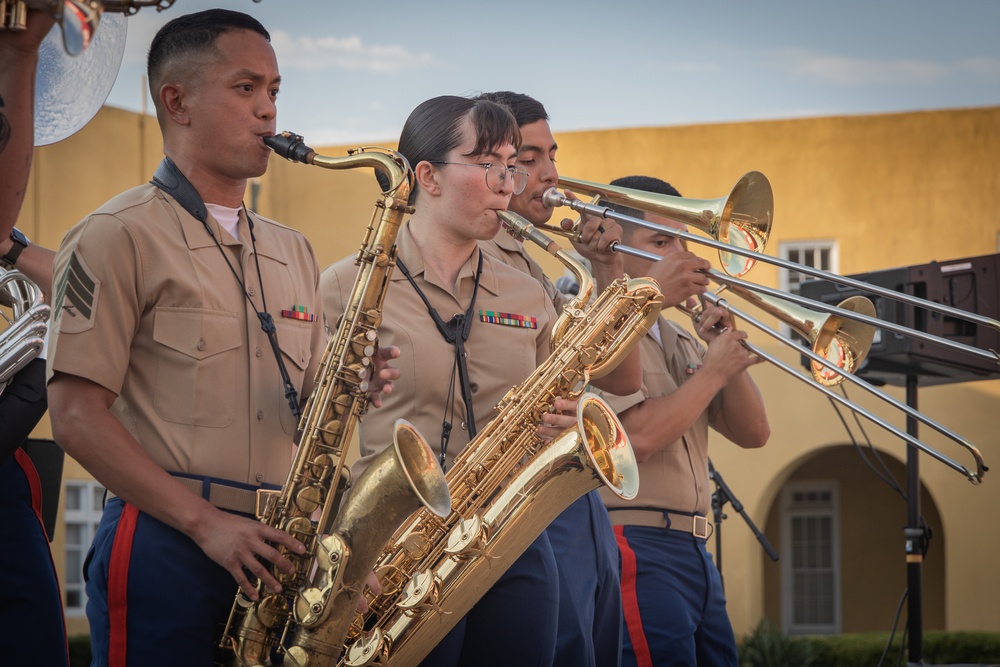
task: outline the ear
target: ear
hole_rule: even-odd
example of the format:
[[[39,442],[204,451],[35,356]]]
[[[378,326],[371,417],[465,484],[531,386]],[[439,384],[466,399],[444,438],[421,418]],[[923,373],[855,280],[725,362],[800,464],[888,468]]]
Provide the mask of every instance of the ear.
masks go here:
[[[430,195],[435,196],[439,195],[441,191],[439,179],[440,173],[435,166],[426,161],[421,161],[416,165],[415,172],[416,181],[420,189]]]
[[[191,121],[186,105],[185,90],[183,86],[179,84],[164,84],[159,91],[159,97],[160,105],[167,117],[173,122],[179,125],[189,125]]]

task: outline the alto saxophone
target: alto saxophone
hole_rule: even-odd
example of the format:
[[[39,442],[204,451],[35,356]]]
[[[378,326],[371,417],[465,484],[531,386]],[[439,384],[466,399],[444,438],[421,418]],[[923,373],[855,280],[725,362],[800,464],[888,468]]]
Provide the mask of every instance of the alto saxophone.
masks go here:
[[[356,619],[353,640],[341,664],[353,667],[376,664],[398,667],[415,665],[429,653],[541,533],[573,501],[602,484],[624,498],[634,498],[638,488],[637,464],[624,430],[611,408],[596,395],[582,392],[590,379],[610,372],[644,335],[658,316],[663,298],[654,280],[620,278],[587,307],[594,283],[582,264],[563,251],[528,222],[509,212],[499,213],[512,234],[529,237],[563,261],[577,275],[582,287],[576,299],[567,304],[552,331],[552,354],[529,378],[512,388],[497,406],[497,415],[460,454],[446,477],[452,496],[451,512],[445,519],[420,509],[405,523],[378,559],[376,569],[384,594],[368,597],[370,610]],[[544,440],[536,434],[537,425],[557,397],[578,397],[577,424],[552,440]]]
[[[339,159],[320,156],[302,142],[302,137],[285,132],[264,141],[285,158],[331,169],[373,167],[391,181],[376,206],[357,259],[360,268],[348,306],[335,334],[329,341],[315,379],[315,386],[298,424],[299,442],[288,477],[280,492],[259,493],[258,514],[263,522],[291,534],[307,547],[301,556],[281,547],[280,552],[296,566],[291,574],[270,570],[282,585],[282,593],[272,593],[256,580],[257,602],[238,591],[220,646],[233,652],[231,663],[243,667],[271,665],[274,654],[280,655],[285,666],[333,665],[340,656],[368,575],[397,526],[423,505],[429,514],[443,516],[451,507],[445,476],[428,445],[408,422],[397,420],[393,447],[385,448],[353,485],[344,458],[357,422],[367,411],[369,382],[378,345],[377,329],[395,255],[395,237],[405,215],[413,211],[407,204],[414,177],[403,155],[383,149],[363,148]]]

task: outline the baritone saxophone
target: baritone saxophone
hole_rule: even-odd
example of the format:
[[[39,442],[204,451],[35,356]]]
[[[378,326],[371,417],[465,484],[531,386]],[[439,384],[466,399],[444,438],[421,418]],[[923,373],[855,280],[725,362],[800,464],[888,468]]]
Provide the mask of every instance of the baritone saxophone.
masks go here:
[[[281,594],[270,591],[257,579],[258,601],[252,601],[238,590],[221,645],[232,652],[230,664],[252,667],[280,664],[295,667],[336,664],[374,562],[402,521],[420,506],[433,516],[444,516],[451,507],[445,476],[426,441],[404,419],[396,422],[393,447],[385,448],[353,485],[344,459],[357,422],[367,412],[369,383],[375,367],[381,311],[395,259],[395,238],[405,215],[413,212],[407,203],[413,183],[413,174],[403,155],[384,149],[362,148],[338,159],[321,156],[304,144],[301,137],[287,132],[264,141],[283,158],[332,169],[374,168],[390,182],[378,201],[356,260],[360,268],[346,312],[328,344],[298,426],[298,448],[282,491],[263,495],[257,511],[262,521],[295,537],[307,547],[301,556],[281,547],[281,554],[296,566],[291,574],[270,569],[282,586]]]
[[[523,382],[513,387],[496,407],[498,415],[461,451],[447,477],[452,499],[451,513],[443,518],[419,508],[401,528],[378,559],[376,569],[384,593],[368,596],[370,610],[357,617],[343,665],[358,667],[369,665],[413,666],[426,656],[560,513],[585,493],[604,485],[623,498],[634,498],[638,488],[638,466],[625,432],[612,409],[598,396],[583,391],[590,379],[609,373],[645,334],[658,317],[663,298],[655,282],[649,278],[616,280],[588,306],[594,283],[584,266],[517,215],[501,210],[500,217],[512,234],[529,238],[563,261],[576,275],[582,287],[552,328],[552,355]],[[578,398],[577,424],[550,441],[536,434],[537,425],[558,397]]]

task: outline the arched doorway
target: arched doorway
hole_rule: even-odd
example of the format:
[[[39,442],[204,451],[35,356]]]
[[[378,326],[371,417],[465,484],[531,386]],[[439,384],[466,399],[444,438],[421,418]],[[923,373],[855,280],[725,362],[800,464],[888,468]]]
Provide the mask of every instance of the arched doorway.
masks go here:
[[[815,451],[798,461],[773,500],[764,530],[782,557],[776,562],[764,562],[764,612],[768,621],[790,634],[826,634],[889,630],[907,584],[903,529],[906,523],[906,502],[903,496],[874,474],[865,460],[879,467],[879,461],[905,492],[905,464],[889,454],[865,449],[865,459],[851,445],[838,445]],[[933,533],[922,570],[923,628],[945,629],[945,587],[944,536],[937,505],[924,487],[920,503],[924,520]],[[905,604],[898,625],[900,629],[906,624]]]

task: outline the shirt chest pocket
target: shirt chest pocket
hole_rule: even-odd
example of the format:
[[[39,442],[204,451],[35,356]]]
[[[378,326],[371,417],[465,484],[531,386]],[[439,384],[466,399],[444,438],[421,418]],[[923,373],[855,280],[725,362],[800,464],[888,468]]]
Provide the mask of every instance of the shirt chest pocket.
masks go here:
[[[164,420],[176,423],[208,427],[225,427],[233,422],[236,410],[237,370],[240,359],[241,335],[239,321],[234,313],[186,308],[158,308],[155,315],[153,337],[158,344],[154,404],[157,414]]]
[[[321,323],[313,322],[306,324],[290,322],[286,324],[279,324],[277,333],[279,347],[286,371],[297,394],[297,400],[301,406],[305,394],[306,379],[305,373],[311,353],[311,326],[322,326]],[[290,435],[295,434],[298,422],[283,390],[277,392],[278,402],[277,408],[283,431]]]

